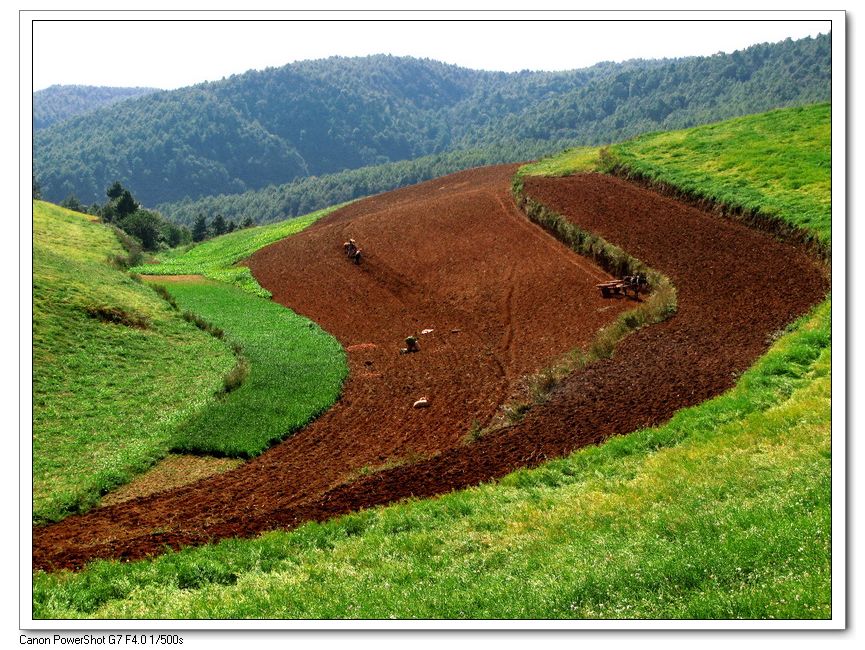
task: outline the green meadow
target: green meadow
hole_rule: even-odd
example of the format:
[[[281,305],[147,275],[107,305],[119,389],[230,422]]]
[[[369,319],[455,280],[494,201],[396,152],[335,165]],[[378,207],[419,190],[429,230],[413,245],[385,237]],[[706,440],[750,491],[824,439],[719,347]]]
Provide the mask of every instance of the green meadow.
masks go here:
[[[261,248],[299,232],[318,220],[342,206],[334,206],[300,217],[272,224],[239,230],[206,241],[187,249],[174,249],[160,255],[157,264],[147,264],[135,267],[130,271],[143,275],[183,275],[190,274],[201,275],[214,280],[236,285],[249,292],[268,299],[272,295],[258,284],[247,267],[236,264]]]
[[[208,280],[167,283],[173,306],[150,287],[108,264],[124,252],[113,231],[83,215],[43,202],[34,202],[34,335],[33,498],[35,523],[54,521],[95,506],[102,495],[138,476],[172,451],[250,458],[287,436],[331,405],[337,399],[348,367],[339,343],[315,324],[255,294],[264,293],[246,268],[230,266],[263,246],[300,231],[328,212],[322,211],[298,219],[226,235],[186,251],[166,253],[168,267],[159,272],[200,273],[232,282],[239,286]],[[150,272],[156,265],[141,267]]]
[[[239,385],[225,392],[177,428],[172,446],[173,451],[189,452],[248,458],[259,454],[272,444],[286,437],[336,401],[348,371],[346,358],[338,341],[315,324],[278,304],[223,283],[203,279],[168,283],[164,285],[181,310],[195,314],[223,332],[223,338],[238,351],[241,374]]]
[[[112,231],[80,214],[37,200],[33,205],[33,521],[51,521],[92,507],[103,493],[130,480],[166,454],[178,424],[203,409],[212,399],[235,361],[231,348],[187,322],[151,290],[106,263],[110,256],[124,253]]]
[[[681,131],[648,135],[610,147],[616,162],[650,180],[659,181],[718,203],[782,218],[790,223],[815,235],[822,244],[829,245],[831,238],[831,107],[828,103],[775,111]]]
[[[80,572],[34,573],[34,618],[259,618],[804,619],[831,617],[831,299],[826,300],[790,326],[730,391],[700,405],[680,411],[664,426],[637,431],[492,483],[426,500],[411,500],[248,540],[229,540],[137,562],[96,561]],[[830,235],[828,107],[822,105],[748,117],[686,131],[648,136],[607,149],[620,168],[655,177],[695,195],[749,207],[807,229],[827,245]],[[597,149],[568,152],[520,172],[560,174],[601,169]]]

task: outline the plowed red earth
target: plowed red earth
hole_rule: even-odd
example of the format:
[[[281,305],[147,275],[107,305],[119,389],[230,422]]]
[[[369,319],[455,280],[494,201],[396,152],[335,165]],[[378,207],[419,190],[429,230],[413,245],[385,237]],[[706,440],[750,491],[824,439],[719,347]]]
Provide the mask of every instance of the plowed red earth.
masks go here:
[[[277,300],[315,320],[339,338],[349,354],[350,376],[339,404],[300,433],[237,470],[185,487],[105,508],[33,531],[35,568],[78,567],[94,557],[138,558],[176,547],[282,528],[412,496],[429,496],[478,483],[670,417],[675,411],[723,392],[768,346],[769,337],[826,295],[829,281],[821,266],[796,247],[611,177],[588,175],[564,179],[529,179],[527,193],[667,274],[678,288],[679,310],[671,320],[628,336],[613,357],[572,375],[545,405],[533,409],[521,422],[466,445],[461,441],[474,420],[486,422],[523,376],[581,342],[630,303],[601,299],[593,285],[605,276],[530,224],[513,207],[508,190],[513,167],[501,166],[462,173],[353,204],[301,234],[260,251],[249,263],[255,275]],[[396,353],[404,336],[429,327],[435,331],[420,337],[422,352],[408,356]],[[362,266],[351,265],[341,253],[341,243],[350,236],[358,240],[365,254]],[[430,409],[411,409],[411,403],[422,395],[432,400]],[[367,475],[360,469],[396,465]]]

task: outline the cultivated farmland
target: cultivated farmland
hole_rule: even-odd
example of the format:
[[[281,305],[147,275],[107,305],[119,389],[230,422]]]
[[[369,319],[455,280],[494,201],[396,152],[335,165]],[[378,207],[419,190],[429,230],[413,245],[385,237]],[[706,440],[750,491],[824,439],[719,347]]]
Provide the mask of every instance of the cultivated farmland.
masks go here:
[[[34,555],[38,567],[79,566],[92,557],[140,557],[170,546],[196,544],[225,536],[246,536],[412,496],[430,496],[496,478],[628,431],[661,423],[678,410],[722,393],[766,349],[773,335],[824,297],[829,281],[819,262],[788,243],[617,179],[594,175],[527,181],[525,191],[587,229],[598,232],[653,267],[669,273],[679,292],[679,312],[668,322],[641,330],[624,340],[614,356],[569,377],[551,397],[518,420],[466,443],[474,422],[489,423],[499,405],[519,388],[519,378],[576,346],[588,344],[596,330],[629,304],[602,300],[593,285],[607,276],[536,228],[516,211],[508,196],[514,166],[468,171],[363,201],[339,210],[303,233],[258,252],[249,262],[254,274],[275,299],[319,323],[341,341],[348,352],[351,374],[340,403],[302,432],[244,467],[192,486],[92,513],[36,532]],[[399,356],[401,337],[431,328],[419,354]],[[341,254],[341,242],[354,236],[365,250],[364,264],[356,268]],[[791,272],[799,279],[796,293],[774,290]],[[431,398],[431,409],[410,408],[420,395]]]
[[[567,250],[517,212],[509,192],[514,166],[474,170],[351,204],[247,261],[262,287],[336,336],[347,352],[350,374],[337,405],[293,437],[227,474],[34,529],[34,566],[77,570],[34,573],[34,616],[48,618],[824,618],[831,615],[830,409],[831,307],[826,259],[830,240],[828,106],[817,106],[751,117],[595,150],[574,151],[520,171],[516,200],[543,204],[582,231],[596,233],[670,279],[676,289],[676,313],[621,339],[615,351],[554,382],[543,398],[501,417],[500,402],[526,397],[525,374],[558,362],[575,346],[597,346],[597,328],[631,320],[632,300],[602,300],[593,285],[606,274]],[[710,208],[708,212],[623,178],[594,173],[602,168],[651,182]],[[346,260],[340,243],[356,237],[366,256],[359,267]],[[399,355],[403,336],[423,330],[420,353]],[[771,234],[719,215],[717,200],[722,202]],[[778,227],[778,219],[808,228],[796,238]],[[410,408],[420,392],[431,400],[427,410]],[[97,561],[93,558],[134,558],[156,555],[140,562]],[[777,141],[795,133],[779,160]],[[589,256],[602,257],[596,241],[587,239]],[[528,172],[566,174],[561,178],[534,178]]]

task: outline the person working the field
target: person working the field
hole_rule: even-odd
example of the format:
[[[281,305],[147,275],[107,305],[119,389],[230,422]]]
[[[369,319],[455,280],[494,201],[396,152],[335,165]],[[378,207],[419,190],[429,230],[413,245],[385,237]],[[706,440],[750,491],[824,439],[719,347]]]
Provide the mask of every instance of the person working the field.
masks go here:
[[[355,239],[350,239],[344,243],[344,249],[348,258],[354,261],[355,264],[360,264],[362,251],[357,245]]]
[[[406,346],[405,348],[401,348],[400,352],[403,354],[408,353],[419,352],[420,350],[418,339],[416,336],[412,335],[405,339]]]

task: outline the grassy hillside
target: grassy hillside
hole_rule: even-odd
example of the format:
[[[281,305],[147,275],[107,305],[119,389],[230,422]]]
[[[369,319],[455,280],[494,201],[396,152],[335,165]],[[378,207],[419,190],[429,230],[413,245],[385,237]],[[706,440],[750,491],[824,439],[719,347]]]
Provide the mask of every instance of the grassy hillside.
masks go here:
[[[828,300],[793,325],[727,394],[680,412],[666,425],[633,433],[530,470],[516,472],[498,482],[428,500],[383,507],[246,541],[231,540],[135,563],[98,561],[82,572],[34,575],[34,616],[50,618],[615,618],[814,619],[830,617],[831,491],[831,304]],[[821,165],[830,146],[825,129],[812,129],[810,138],[794,139],[780,168],[746,134],[758,128],[775,129],[773,140],[783,141],[789,131],[806,132],[808,123],[826,123],[826,110],[816,108],[726,123],[732,137],[716,139],[710,156],[753,161],[739,172],[734,161],[726,170],[760,188],[754,207],[785,206],[779,216],[794,222],[813,205],[821,206],[809,224],[829,224],[828,167]],[[693,132],[656,135],[669,145],[653,149],[653,139],[643,139],[640,164],[687,170],[687,160],[706,154],[687,147]],[[545,169],[559,173],[597,168],[597,152],[581,150],[544,163]],[[693,174],[680,176],[696,193],[711,194],[716,178],[694,166]],[[807,184],[824,190],[798,191]]]
[[[124,253],[112,231],[80,214],[42,202],[34,202],[33,353],[33,496],[35,521],[54,520],[92,506],[102,493],[129,480],[166,454],[177,423],[204,408],[221,386],[223,376],[236,363],[230,348],[187,322],[151,290],[108,265],[108,257]]]
[[[823,252],[831,250],[831,105],[815,104],[735,119],[685,130],[650,134],[608,147],[603,152],[597,147],[580,147],[523,167],[519,173],[556,176],[579,172],[609,171],[665,186],[689,198],[724,206],[734,215],[752,215],[782,221],[803,232],[805,241],[814,240]]]
[[[821,243],[828,245],[831,240],[831,150],[828,145],[831,135],[831,107],[828,103],[776,111],[757,116],[741,118],[688,130],[642,137],[611,147],[616,162],[630,172],[722,204],[784,218],[795,226],[815,234]]]
[[[338,341],[307,320],[254,294],[266,294],[246,268],[230,265],[261,247],[301,230],[329,211],[270,226],[243,230],[215,239],[184,252],[172,251],[163,265],[146,265],[141,272],[201,274],[240,286],[205,280],[167,283],[175,308],[150,288],[108,265],[109,257],[124,253],[113,232],[81,215],[47,203],[34,202],[34,522],[49,521],[92,507],[101,495],[134,478],[172,450],[249,458],[290,434],[335,401],[348,368]]]

